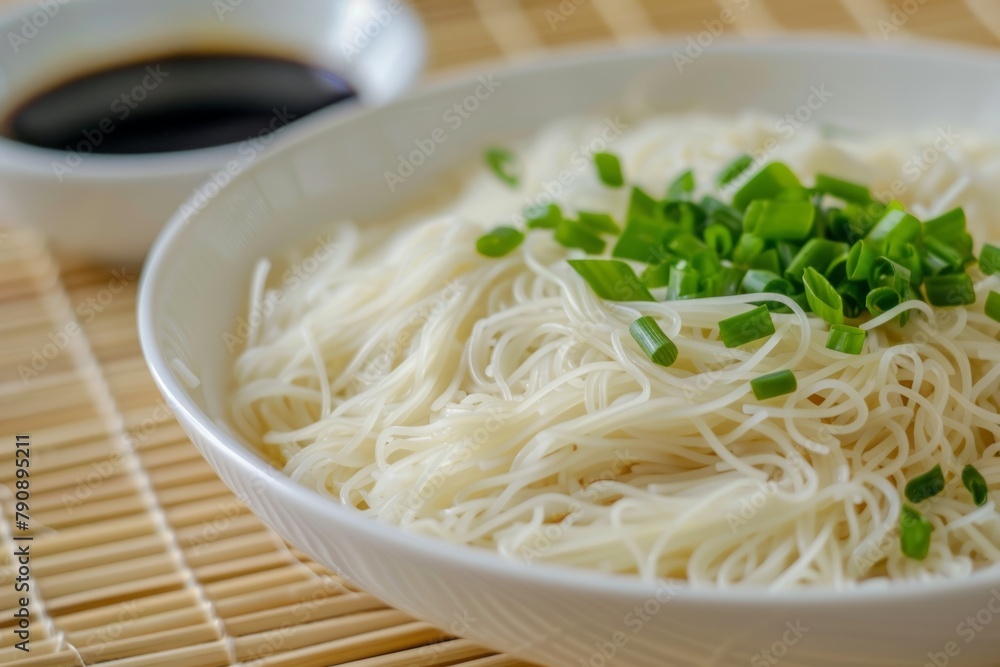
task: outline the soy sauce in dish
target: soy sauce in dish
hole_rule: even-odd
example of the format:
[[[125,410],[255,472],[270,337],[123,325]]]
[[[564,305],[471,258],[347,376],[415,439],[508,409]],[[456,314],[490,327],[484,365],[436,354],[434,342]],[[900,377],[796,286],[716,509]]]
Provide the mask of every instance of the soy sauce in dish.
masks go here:
[[[4,132],[10,139],[40,147],[84,153],[121,154],[160,153],[210,147],[263,136],[296,119],[356,96],[351,87],[341,76],[313,65],[269,56],[192,53],[131,62],[80,76],[52,87],[15,108],[4,124]]]

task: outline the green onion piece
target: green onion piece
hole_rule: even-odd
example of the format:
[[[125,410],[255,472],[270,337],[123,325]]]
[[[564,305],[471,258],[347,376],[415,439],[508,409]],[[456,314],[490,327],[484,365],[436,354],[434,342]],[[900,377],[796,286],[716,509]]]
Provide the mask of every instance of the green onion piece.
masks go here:
[[[670,227],[663,219],[660,203],[640,188],[634,187],[631,192],[624,230],[612,252],[612,256],[651,263],[656,260],[664,237]]]
[[[804,187],[795,187],[781,191],[773,197],[774,201],[787,202],[809,202],[812,198],[812,192]]]
[[[786,278],[795,282],[801,282],[802,275],[806,267],[812,267],[817,271],[825,274],[830,265],[834,260],[848,251],[849,247],[846,243],[837,242],[821,238],[814,238],[809,240],[791,260],[783,273]]]
[[[682,200],[688,198],[695,188],[695,179],[692,170],[687,170],[678,176],[668,187],[666,196],[668,200]]]
[[[517,159],[512,152],[506,149],[497,147],[491,147],[486,150],[485,159],[489,167],[497,177],[511,187],[516,187],[519,183],[519,177],[511,170]]]
[[[612,301],[656,301],[642,283],[628,264],[615,260],[585,259],[573,259],[568,262],[580,276],[581,275],[599,297]]]
[[[824,275],[831,284],[838,285],[847,282],[847,263],[849,256],[849,251],[841,254],[832,261],[824,273]],[[846,243],[843,247],[848,247]]]
[[[823,174],[817,174],[816,179],[816,184],[814,189],[819,192],[830,195],[847,202],[854,202],[864,204],[871,201],[870,191],[866,186]]]
[[[995,321],[1000,322],[1000,293],[991,290],[987,297],[984,311],[986,315]]]
[[[732,202],[733,207],[741,211],[745,210],[753,200],[761,200],[772,199],[786,189],[801,187],[801,183],[788,166],[778,162],[767,164],[761,169],[738,190],[733,197]]]
[[[950,242],[966,231],[966,217],[963,209],[959,207],[947,212],[936,218],[923,222],[923,235],[924,239],[933,238],[946,243]]]
[[[777,243],[775,247],[778,254],[781,267],[785,268],[789,266],[794,258],[799,252],[802,249],[800,245],[788,242],[782,241]]]
[[[983,506],[988,500],[989,489],[986,481],[983,476],[973,465],[969,464],[963,469],[962,478],[963,485],[972,494],[975,506]]]
[[[673,257],[668,257],[664,262],[648,266],[643,272],[640,277],[640,281],[648,288],[666,287],[669,283],[670,271],[675,262]]]
[[[924,247],[927,254],[924,258],[925,262],[932,268],[935,274],[945,270],[959,271],[964,269],[965,265],[974,258],[966,252],[964,248],[935,236],[923,238]]]
[[[744,154],[736,158],[725,167],[722,170],[717,177],[717,184],[720,188],[725,186],[735,180],[754,164],[751,156]]]
[[[744,265],[749,265],[753,259],[763,252],[766,246],[766,241],[759,237],[749,234],[742,234],[738,239],[732,254],[732,260],[735,264]]]
[[[902,297],[897,291],[890,287],[886,286],[882,286],[870,291],[867,296],[865,302],[866,308],[875,316],[879,315],[899,305],[902,301]]]
[[[579,248],[590,254],[599,254],[603,252],[605,247],[605,241],[598,236],[596,232],[576,221],[564,219],[557,226],[554,237],[557,242],[567,248]]]
[[[766,288],[771,285],[779,282],[788,284],[791,287],[790,283],[782,279],[782,277],[776,273],[768,270],[752,269],[747,271],[743,278],[742,284],[742,288],[745,293],[760,293],[773,291]]]
[[[857,355],[861,354],[867,335],[867,331],[853,326],[839,324],[831,325],[829,336],[826,347],[832,350],[848,354]]]
[[[808,303],[813,312],[822,319],[831,324],[843,324],[844,318],[843,301],[841,296],[824,276],[811,267],[806,267],[802,278]]]
[[[762,305],[744,313],[719,321],[720,337],[726,347],[731,348],[740,346],[755,340],[771,336],[776,332],[768,308]]]
[[[928,277],[924,283],[928,301],[933,305],[938,307],[968,305],[975,303],[975,291],[971,277],[965,273],[947,274]]]
[[[772,248],[759,254],[750,260],[749,264],[749,268],[754,269],[767,270],[778,274],[782,273],[782,263],[777,248]]]
[[[674,343],[667,337],[653,317],[645,316],[634,321],[629,328],[630,334],[650,360],[661,366],[668,367],[674,364],[678,356],[678,350]]]
[[[935,496],[942,492],[945,487],[945,479],[940,464],[938,464],[928,472],[914,478],[907,483],[905,487],[905,496],[911,503],[918,503]]]
[[[770,200],[754,200],[747,209],[744,220],[744,231],[768,240],[783,241],[801,241],[807,239],[811,232],[815,217],[815,209],[811,202],[782,202]]]
[[[530,229],[556,229],[563,218],[562,212],[558,205],[552,203],[540,211],[531,211],[526,218],[526,227]]]
[[[841,296],[843,302],[844,314],[845,318],[855,318],[860,316],[864,311],[866,307],[866,299],[869,289],[866,283],[851,281],[847,281],[837,285],[837,291]]]
[[[621,231],[609,214],[581,211],[577,214],[580,223],[593,231],[611,234],[617,234]]]
[[[789,370],[783,370],[764,375],[753,379],[750,384],[753,392],[757,400],[767,400],[775,397],[792,393],[797,390],[797,381],[793,372]]]
[[[910,283],[915,286],[919,286],[923,279],[923,270],[922,253],[918,250],[914,244],[897,238],[893,238],[887,241],[886,255],[891,259],[901,265],[907,268],[910,274]]]
[[[519,246],[524,241],[524,234],[518,230],[511,227],[501,226],[482,236],[477,241],[476,248],[479,253],[487,257],[498,258],[507,255]]]
[[[910,283],[910,273],[908,269],[884,256],[876,259],[872,266],[869,276],[869,287],[874,288],[880,286],[890,286],[902,295],[907,289]]]
[[[706,214],[698,205],[691,202],[679,201],[668,201],[663,206],[663,217],[668,223],[672,223],[678,226],[685,231],[693,233],[702,226],[706,218]]]
[[[616,188],[624,185],[624,179],[620,162],[618,157],[612,153],[603,152],[594,154],[594,160],[600,180],[607,186]]]
[[[919,238],[921,231],[921,224],[916,218],[897,208],[890,208],[868,233],[865,238],[872,242],[896,240],[911,242]]]
[[[700,290],[700,273],[684,260],[670,267],[667,295],[667,300],[681,300],[702,297]]]
[[[714,223],[707,226],[703,233],[704,243],[719,256],[724,258],[729,256],[733,249],[734,245],[733,235],[729,228],[725,225],[720,223]]]
[[[702,292],[709,296],[731,296],[739,293],[741,283],[744,276],[744,272],[738,269],[731,267],[723,267],[722,270],[713,275],[703,278],[702,287]]]
[[[904,505],[901,511],[900,524],[900,537],[902,553],[907,557],[916,560],[924,560],[929,552],[933,525],[920,512],[909,506]]]
[[[743,217],[741,213],[734,208],[715,198],[710,196],[704,196],[698,204],[708,217],[706,221],[709,225],[717,223],[724,225],[731,233],[734,239],[739,236],[743,229]]]
[[[985,244],[982,249],[979,260],[980,269],[987,275],[992,275],[1000,272],[1000,248],[989,244]]]

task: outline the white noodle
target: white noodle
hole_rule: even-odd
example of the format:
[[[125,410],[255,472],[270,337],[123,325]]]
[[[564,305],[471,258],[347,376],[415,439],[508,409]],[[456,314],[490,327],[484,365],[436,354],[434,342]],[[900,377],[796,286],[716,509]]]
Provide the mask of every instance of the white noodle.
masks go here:
[[[676,302],[614,304],[601,301],[564,261],[570,253],[544,233],[530,234],[519,250],[499,260],[480,257],[474,247],[484,229],[517,216],[527,202],[539,202],[568,169],[557,197],[564,210],[607,210],[621,220],[628,192],[602,187],[578,151],[600,133],[603,122],[585,119],[554,125],[521,149],[528,191],[514,191],[479,173],[449,209],[389,231],[341,225],[339,250],[297,288],[285,287],[266,318],[252,318],[247,348],[236,362],[231,424],[241,435],[268,453],[292,477],[379,519],[450,542],[495,550],[509,558],[689,580],[693,585],[852,586],[862,580],[955,577],[1000,561],[1000,516],[993,501],[978,509],[958,479],[965,464],[974,463],[995,490],[1000,484],[998,333],[1000,326],[982,314],[985,295],[1000,282],[977,274],[978,304],[945,312],[911,301],[864,323],[869,335],[863,355],[849,356],[826,349],[826,326],[787,297],[773,295],[792,312],[774,315],[774,336],[731,351],[718,339],[718,320],[746,311],[760,294]],[[659,193],[674,174],[691,166],[704,185],[734,156],[774,137],[785,143],[772,158],[786,160],[808,179],[819,170],[846,178],[869,177],[878,193],[900,178],[902,165],[923,146],[920,136],[848,144],[802,129],[789,142],[776,133],[773,120],[663,116],[633,123],[612,146],[633,182]],[[915,210],[938,213],[955,204],[964,206],[979,243],[996,220],[1000,150],[966,139],[901,196]],[[923,562],[906,559],[899,550],[898,523],[906,481],[941,462],[949,482],[944,492],[919,508],[936,526],[931,553]],[[641,315],[653,315],[680,349],[677,363],[668,370],[650,363],[628,334],[629,323]],[[761,373],[792,368],[800,383],[796,393],[763,403],[755,400],[748,382]],[[252,276],[251,311],[263,309],[265,277],[281,274],[264,259]],[[905,329],[893,321],[906,309],[912,313]]]

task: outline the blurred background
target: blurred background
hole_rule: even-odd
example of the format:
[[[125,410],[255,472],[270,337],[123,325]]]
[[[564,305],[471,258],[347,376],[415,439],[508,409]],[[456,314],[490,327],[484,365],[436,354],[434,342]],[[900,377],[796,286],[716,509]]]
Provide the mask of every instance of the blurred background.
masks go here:
[[[0,491],[13,488],[15,435],[29,433],[33,444],[33,520],[38,528],[32,545],[31,654],[16,650],[14,628],[13,495],[0,492],[0,663],[28,667],[110,664],[120,667],[245,665],[302,667],[341,664],[363,667],[431,666],[514,667],[523,664],[457,638],[468,619],[458,618],[451,628],[432,628],[387,608],[315,563],[268,530],[216,477],[175,423],[150,378],[137,343],[135,327],[137,268],[51,251],[43,236],[8,219],[0,230]],[[502,61],[541,59],[562,49],[630,48],[651,40],[672,38],[680,48],[698,50],[701,42],[718,38],[765,40],[773,36],[837,32],[880,43],[918,39],[942,40],[974,47],[1000,47],[1000,0],[414,0],[411,4],[424,23],[428,37],[427,81],[459,68],[473,69]],[[19,6],[39,12],[66,0],[40,0]],[[235,7],[241,0],[204,0],[208,6],[221,1]],[[157,17],[138,15],[128,20],[155,21]]]

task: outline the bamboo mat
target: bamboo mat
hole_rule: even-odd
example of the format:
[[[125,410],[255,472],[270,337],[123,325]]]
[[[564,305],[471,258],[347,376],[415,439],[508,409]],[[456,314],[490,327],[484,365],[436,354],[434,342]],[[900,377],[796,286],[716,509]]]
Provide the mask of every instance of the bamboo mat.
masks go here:
[[[95,266],[70,258],[55,259],[35,233],[22,229],[0,230],[0,541],[0,663],[25,667],[54,667],[101,664],[122,667],[310,666],[397,667],[409,666],[522,667],[524,663],[498,655],[394,611],[321,567],[273,534],[229,492],[190,444],[161,401],[141,357],[135,332],[136,271],[121,267]],[[936,38],[1000,47],[1000,4],[993,0],[844,0],[828,2],[793,0],[415,0],[431,35],[431,71],[462,64],[539,56],[567,45],[591,42],[630,44],[664,34],[696,35],[728,7],[740,7],[740,16],[727,30],[750,36],[792,31],[835,30],[884,39]],[[30,544],[30,654],[16,648],[18,566],[11,554]],[[16,435],[30,435],[30,524],[27,532],[16,525]]]

